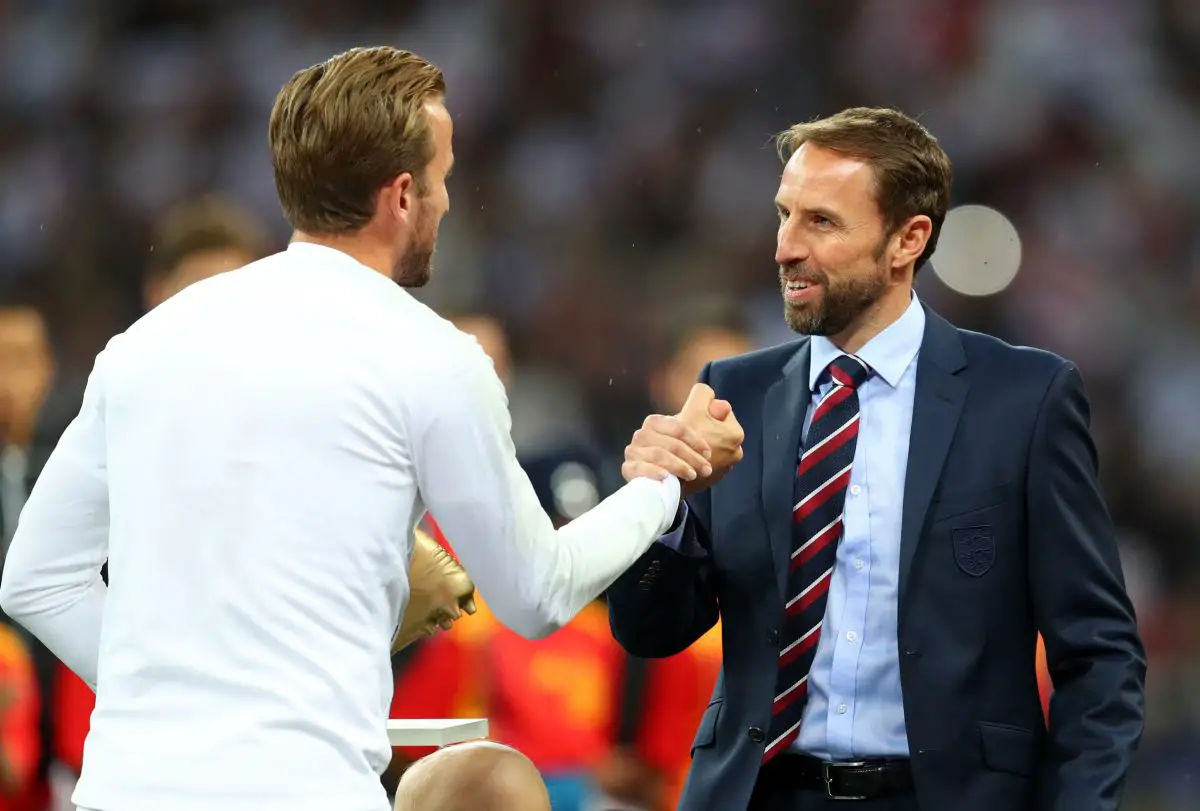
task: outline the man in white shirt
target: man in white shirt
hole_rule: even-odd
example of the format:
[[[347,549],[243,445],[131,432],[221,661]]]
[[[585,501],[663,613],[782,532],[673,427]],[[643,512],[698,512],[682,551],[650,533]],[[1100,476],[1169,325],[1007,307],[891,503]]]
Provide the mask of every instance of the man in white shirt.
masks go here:
[[[449,207],[445,181],[453,160],[442,76],[435,67],[407,51],[359,48],[297,73],[282,89],[271,115],[270,138],[277,190],[295,235],[288,250],[186,288],[114,338],[96,360],[81,409],[51,457],[25,507],[0,588],[0,604],[98,692],[75,803],[92,811],[305,811],[384,811],[388,804],[378,778],[391,756],[384,726],[391,697],[390,642],[409,595],[409,559],[414,526],[427,508],[436,516],[497,618],[522,635],[536,638],[562,626],[606,588],[664,532],[676,512],[681,486],[676,478],[634,480],[581,518],[556,531],[514,458],[504,389],[479,346],[405,291],[428,280],[439,221]],[[740,457],[741,427],[709,416],[712,391],[704,388],[688,407],[709,442],[677,420],[672,454],[692,461],[696,486]],[[98,575],[109,560],[109,587]]]

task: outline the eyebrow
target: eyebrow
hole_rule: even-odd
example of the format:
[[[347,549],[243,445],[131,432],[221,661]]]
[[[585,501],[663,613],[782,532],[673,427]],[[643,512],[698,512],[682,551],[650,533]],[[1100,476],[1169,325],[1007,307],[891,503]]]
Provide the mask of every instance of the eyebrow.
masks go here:
[[[817,206],[819,207],[805,207],[800,210],[799,214],[817,215],[839,223],[843,221],[842,217],[830,209]],[[778,211],[793,214],[797,212],[790,212],[784,204],[780,200],[775,200],[775,205]]]
[[[842,217],[830,209],[822,207],[813,207],[804,209],[804,213],[821,216],[835,222],[842,222]]]

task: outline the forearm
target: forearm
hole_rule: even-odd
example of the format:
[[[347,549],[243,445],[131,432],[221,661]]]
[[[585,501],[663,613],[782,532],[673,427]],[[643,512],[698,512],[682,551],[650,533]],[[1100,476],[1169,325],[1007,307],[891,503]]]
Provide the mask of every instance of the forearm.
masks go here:
[[[490,368],[468,362],[462,371],[443,383],[445,389],[413,421],[423,427],[417,453],[420,490],[423,500],[453,544],[462,563],[498,620],[529,639],[541,637],[564,625],[598,596],[660,536],[676,513],[680,485],[674,478],[661,482],[641,478],[629,483],[584,515],[556,530],[540,504],[528,477],[518,463],[510,435],[510,422],[503,388]]]
[[[513,508],[502,510],[489,521],[492,512],[467,505],[435,512],[448,537],[456,539],[456,550],[493,613],[506,626],[527,638],[540,638],[563,626],[600,595],[645,552],[664,529],[671,498],[677,498],[678,483],[639,479],[626,485],[589,512],[556,531],[533,494],[517,486],[507,495]]]
[[[0,602],[6,614],[40,640],[50,651],[94,690],[96,685],[100,635],[107,589],[100,575],[99,566],[91,567],[88,560],[66,555],[53,555],[54,544],[41,542],[37,535],[37,506],[31,502],[22,518],[22,523],[6,561],[0,591]]]

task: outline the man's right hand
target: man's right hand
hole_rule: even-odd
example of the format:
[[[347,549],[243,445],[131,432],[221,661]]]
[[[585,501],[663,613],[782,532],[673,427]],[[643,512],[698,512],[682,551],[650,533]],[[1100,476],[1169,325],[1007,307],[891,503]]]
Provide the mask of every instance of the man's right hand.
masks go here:
[[[622,473],[626,481],[639,477],[664,478],[668,475],[676,475],[680,480],[686,495],[713,485],[743,457],[744,432],[727,401],[716,399],[714,391],[707,385],[698,383],[694,387],[678,416],[651,415],[634,435],[626,450]]]

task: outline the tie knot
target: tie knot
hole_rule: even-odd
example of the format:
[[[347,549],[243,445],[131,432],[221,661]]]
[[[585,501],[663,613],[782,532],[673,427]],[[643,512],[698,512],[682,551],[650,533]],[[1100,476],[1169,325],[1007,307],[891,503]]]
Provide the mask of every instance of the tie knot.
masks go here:
[[[871,370],[863,361],[853,355],[842,355],[832,361],[827,368],[831,377],[836,383],[852,389],[856,389],[871,376]]]

